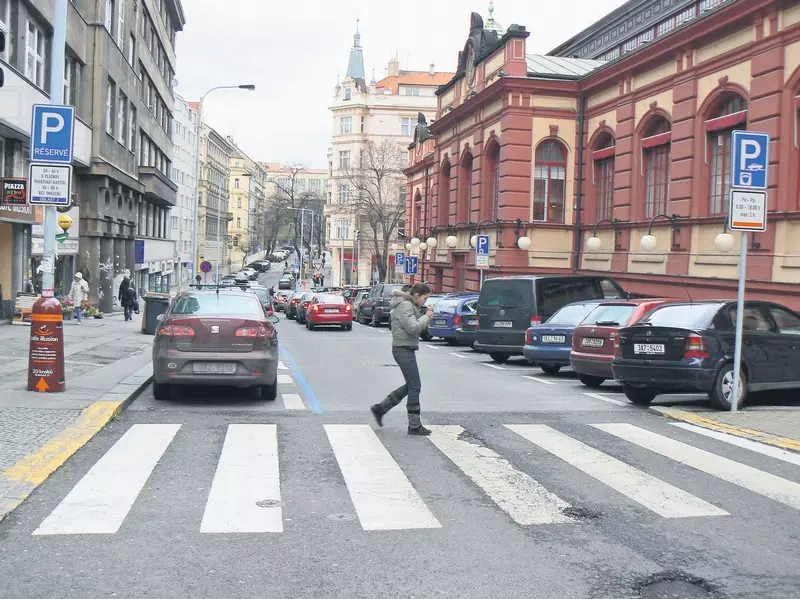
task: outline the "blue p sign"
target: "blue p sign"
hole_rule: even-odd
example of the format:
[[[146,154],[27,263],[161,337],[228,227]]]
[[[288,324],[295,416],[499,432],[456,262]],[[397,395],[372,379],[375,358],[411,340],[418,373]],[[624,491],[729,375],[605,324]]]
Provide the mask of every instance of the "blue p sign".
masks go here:
[[[481,255],[490,255],[489,235],[478,235],[476,243],[476,254]]]
[[[397,252],[396,255],[395,261],[396,265],[403,265],[405,261],[405,253],[403,252]]]
[[[758,132],[735,130],[732,136],[731,163],[731,186],[735,188],[766,190],[768,185],[769,147],[770,134]]]
[[[33,106],[32,127],[30,150],[30,161],[36,163],[47,163],[70,164],[72,159],[74,128],[74,107],[70,106],[44,105],[38,104]]]

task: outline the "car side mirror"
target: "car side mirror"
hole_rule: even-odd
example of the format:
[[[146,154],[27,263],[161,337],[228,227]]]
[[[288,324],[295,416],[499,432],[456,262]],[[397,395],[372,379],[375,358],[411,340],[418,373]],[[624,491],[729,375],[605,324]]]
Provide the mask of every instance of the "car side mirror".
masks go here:
[[[164,319],[164,314],[159,314],[156,318],[156,319],[158,322],[162,322]]]
[[[280,318],[275,315],[269,315],[269,319],[271,323],[276,324],[277,324],[280,322]]]

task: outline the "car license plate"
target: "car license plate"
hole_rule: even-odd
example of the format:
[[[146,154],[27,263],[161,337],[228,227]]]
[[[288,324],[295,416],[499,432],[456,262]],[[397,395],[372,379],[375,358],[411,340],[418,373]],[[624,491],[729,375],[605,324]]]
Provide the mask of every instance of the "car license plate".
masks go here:
[[[446,320],[442,320],[441,319],[437,320],[434,320],[433,324],[438,327],[442,327],[446,326]]]
[[[340,311],[337,309],[327,309],[326,308],[325,313],[337,313]]]
[[[466,323],[467,325],[474,326],[477,324],[477,320],[467,320]]]
[[[494,327],[501,328],[512,328],[513,326],[513,322],[509,321],[495,321],[493,324]]]
[[[634,344],[634,354],[656,355],[663,354],[665,353],[665,344]]]
[[[215,363],[202,362],[193,364],[193,372],[199,374],[236,374],[236,364],[232,363]]]
[[[566,336],[562,335],[542,335],[542,342],[550,344],[562,344],[566,342]]]
[[[583,338],[581,343],[582,347],[597,348],[602,348],[604,344],[604,338]]]

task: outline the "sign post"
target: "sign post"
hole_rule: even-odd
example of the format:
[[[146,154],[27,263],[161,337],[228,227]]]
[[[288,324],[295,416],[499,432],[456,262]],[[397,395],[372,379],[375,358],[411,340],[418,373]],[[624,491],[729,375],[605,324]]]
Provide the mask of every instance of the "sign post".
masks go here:
[[[728,217],[730,230],[741,232],[735,337],[733,383],[730,396],[732,413],[738,411],[739,389],[741,382],[741,361],[743,330],[743,319],[746,277],[748,239],[750,231],[765,231],[767,223],[767,198],[770,134],[758,132],[737,130],[732,133],[731,164],[731,187]]]
[[[480,271],[480,286],[482,287],[484,276],[484,270],[489,267],[490,243],[490,239],[488,235],[476,235],[476,266]]]

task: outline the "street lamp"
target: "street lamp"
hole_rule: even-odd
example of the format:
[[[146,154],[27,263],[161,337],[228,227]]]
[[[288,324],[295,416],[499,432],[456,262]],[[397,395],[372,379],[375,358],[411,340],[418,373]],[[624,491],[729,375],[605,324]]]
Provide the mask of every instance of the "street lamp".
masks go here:
[[[652,233],[653,226],[656,220],[661,218],[669,220],[672,226],[672,249],[679,249],[680,245],[675,240],[675,235],[681,230],[676,225],[677,221],[681,218],[680,215],[675,214],[671,215],[663,214],[658,214],[651,219],[648,225],[647,234],[642,237],[640,241],[640,245],[643,250],[647,252],[653,251],[657,246],[657,239]]]
[[[297,283],[303,281],[303,270],[304,262],[303,255],[304,233],[304,224],[305,212],[309,212],[315,215],[316,214],[314,210],[306,208],[300,208],[286,207],[288,210],[301,211],[301,235],[299,252],[300,262],[300,268],[298,282],[297,280],[295,288],[297,291]],[[313,245],[313,215],[312,217],[312,240],[311,245]]]
[[[195,274],[197,270],[197,243],[199,200],[200,172],[200,143],[202,131],[203,112],[204,100],[211,93],[217,90],[224,89],[240,89],[250,91],[255,91],[255,85],[249,84],[242,85],[217,86],[210,89],[201,96],[199,101],[198,114],[196,133],[196,157],[195,180],[194,215],[193,249],[192,260],[192,270]],[[216,284],[219,285],[220,267],[220,244],[221,212],[218,206],[217,211],[216,265]]]
[[[595,252],[601,249],[602,243],[601,239],[597,236],[598,228],[601,224],[607,223],[612,225],[614,229],[615,241],[615,250],[620,250],[621,247],[618,241],[618,237],[620,233],[619,229],[619,225],[622,221],[618,219],[603,219],[595,223],[592,236],[587,239],[585,243],[586,249],[591,252]]]

